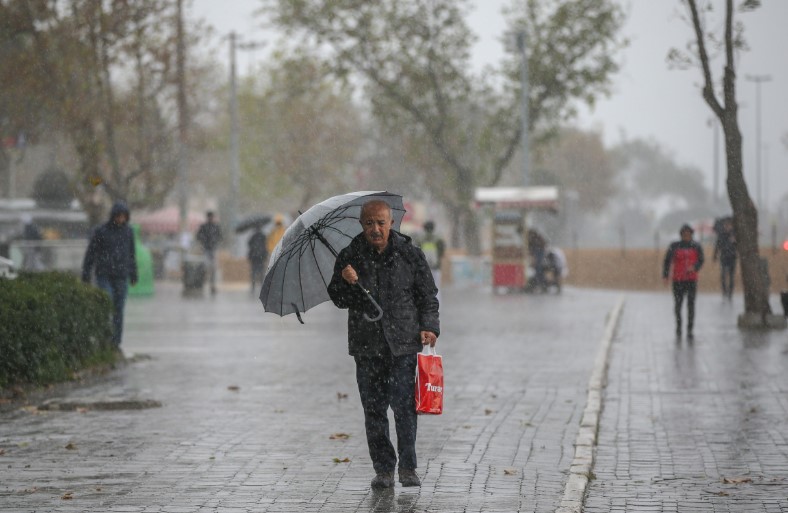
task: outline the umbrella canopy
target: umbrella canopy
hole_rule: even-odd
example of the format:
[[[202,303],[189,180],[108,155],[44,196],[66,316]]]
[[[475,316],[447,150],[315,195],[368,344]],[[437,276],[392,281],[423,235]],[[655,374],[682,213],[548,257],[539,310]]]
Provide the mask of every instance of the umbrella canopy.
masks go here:
[[[300,313],[330,299],[327,288],[332,276],[337,253],[346,247],[362,230],[359,220],[363,203],[373,200],[382,200],[390,205],[394,222],[393,228],[398,230],[405,212],[401,196],[383,191],[359,191],[332,197],[315,205],[299,216],[288,228],[272,252],[260,295],[265,311],[276,313],[282,316],[295,312],[300,319]]]
[[[244,219],[237,223],[235,230],[236,233],[240,233],[249,229],[256,227],[263,227],[271,221],[271,217],[267,215],[259,214],[257,215],[251,216]]]

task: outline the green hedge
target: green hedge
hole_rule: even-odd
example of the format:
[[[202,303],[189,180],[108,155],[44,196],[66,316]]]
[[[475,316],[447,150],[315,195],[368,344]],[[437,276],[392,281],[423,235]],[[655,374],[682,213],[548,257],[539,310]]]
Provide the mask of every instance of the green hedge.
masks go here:
[[[94,365],[113,362],[115,355],[111,342],[111,301],[106,293],[97,288],[84,284],[72,275],[60,272],[23,273],[13,280],[0,278],[0,389],[17,384],[30,384],[41,385],[71,379],[75,372]]]

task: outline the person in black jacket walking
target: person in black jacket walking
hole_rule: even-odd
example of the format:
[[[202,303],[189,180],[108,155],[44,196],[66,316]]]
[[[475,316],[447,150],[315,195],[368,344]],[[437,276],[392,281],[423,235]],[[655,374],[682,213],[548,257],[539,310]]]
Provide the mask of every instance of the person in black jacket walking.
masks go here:
[[[135,254],[135,245],[132,231],[129,225],[130,213],[124,203],[116,203],[111,209],[109,221],[96,229],[90,241],[83,261],[82,272],[82,280],[86,283],[90,283],[91,273],[95,269],[96,285],[108,293],[112,301],[113,309],[113,342],[118,349],[121,343],[123,324],[123,316],[129,281],[133,286],[137,281],[137,268]]]
[[[682,333],[682,319],[681,314],[683,299],[687,295],[687,336],[689,340],[694,337],[693,332],[695,312],[695,301],[697,290],[698,273],[704,262],[704,253],[702,247],[692,239],[694,231],[688,224],[684,224],[680,229],[681,240],[672,242],[667,250],[663,263],[663,279],[667,285],[672,267],[672,285],[674,300],[674,311],[676,323],[676,334],[679,338]]]
[[[414,389],[417,355],[424,345],[434,346],[440,333],[438,291],[434,283],[429,265],[422,250],[412,244],[410,238],[391,229],[393,222],[389,205],[385,201],[373,200],[363,205],[360,220],[363,232],[338,254],[328,292],[336,307],[349,309],[348,320],[349,354],[355,358],[356,377],[365,417],[365,424],[368,447],[376,475],[371,484],[373,488],[390,488],[394,486],[394,469],[398,462],[399,479],[403,486],[420,486],[415,449],[417,418],[415,406]],[[353,286],[358,281],[384,309],[382,319],[372,322],[365,320],[364,313],[371,314],[370,303],[358,288]],[[397,438],[396,452],[389,436],[388,408],[393,409]]]
[[[214,214],[211,210],[206,213],[206,222],[200,225],[196,237],[203,249],[207,261],[210,289],[212,295],[216,295],[216,252],[223,238],[220,226],[215,222]]]
[[[264,278],[264,274],[265,264],[268,256],[267,243],[266,237],[263,233],[260,226],[256,226],[252,235],[248,241],[248,249],[247,256],[250,266],[251,293],[254,295],[257,281],[261,284]]]
[[[730,218],[726,218],[722,222],[721,230],[718,234],[713,254],[713,261],[720,261],[721,286],[723,297],[729,300],[732,299],[734,284],[734,278],[737,258],[736,245],[733,223]]]

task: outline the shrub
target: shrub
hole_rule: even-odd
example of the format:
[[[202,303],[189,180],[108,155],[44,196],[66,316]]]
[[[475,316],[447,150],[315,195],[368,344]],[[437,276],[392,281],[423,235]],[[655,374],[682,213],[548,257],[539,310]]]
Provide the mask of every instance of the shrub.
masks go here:
[[[115,357],[111,341],[111,301],[106,293],[94,287],[81,283],[75,276],[60,272],[22,273],[15,280],[0,279],[0,389],[15,384],[32,384],[41,385],[69,379],[78,371],[90,366],[114,361]]]

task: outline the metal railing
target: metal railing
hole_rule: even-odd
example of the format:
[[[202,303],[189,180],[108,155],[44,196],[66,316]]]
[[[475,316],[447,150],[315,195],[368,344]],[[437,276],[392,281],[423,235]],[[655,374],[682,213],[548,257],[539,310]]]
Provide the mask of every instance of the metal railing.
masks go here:
[[[77,273],[81,272],[82,264],[87,247],[89,241],[81,239],[72,239],[68,240],[19,240],[11,242],[9,248],[9,256],[16,270],[35,271],[56,270],[67,271]]]

